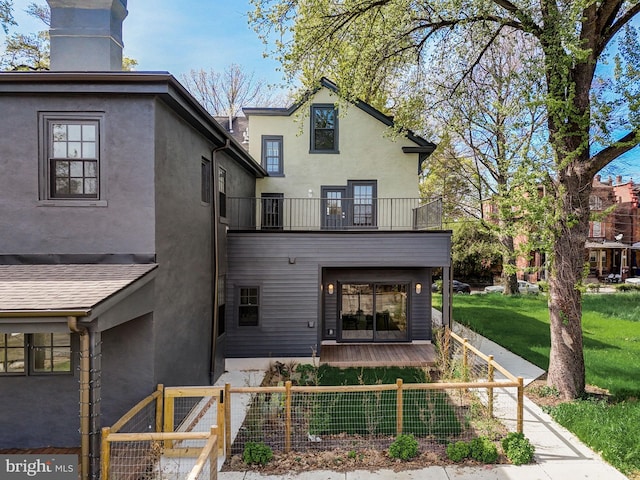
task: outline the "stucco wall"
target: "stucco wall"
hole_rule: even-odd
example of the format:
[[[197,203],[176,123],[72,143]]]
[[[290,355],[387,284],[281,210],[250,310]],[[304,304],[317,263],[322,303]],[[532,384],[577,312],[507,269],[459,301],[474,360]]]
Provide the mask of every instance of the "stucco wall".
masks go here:
[[[284,177],[267,177],[257,181],[256,196],[266,193],[284,193],[285,197],[307,198],[311,189],[313,197],[320,197],[320,186],[325,185],[335,186],[347,184],[347,180],[378,180],[377,196],[381,198],[418,198],[418,155],[402,153],[402,146],[417,146],[405,137],[391,138],[389,127],[354,105],[342,102],[338,105],[339,154],[310,153],[310,132],[309,105],[302,106],[292,116],[267,116],[249,115],[250,154],[257,160],[261,159],[261,135],[283,135]],[[324,87],[316,94],[311,103],[334,103],[338,100],[337,96]]]
[[[58,96],[50,94],[46,96],[25,95],[19,96],[0,96],[0,169],[3,173],[0,177],[0,254],[44,253],[49,254],[152,253],[154,249],[153,134],[152,101],[147,97],[111,96]],[[106,206],[51,206],[39,200],[39,112],[104,112],[104,119],[100,170],[106,181],[101,197],[106,200]]]

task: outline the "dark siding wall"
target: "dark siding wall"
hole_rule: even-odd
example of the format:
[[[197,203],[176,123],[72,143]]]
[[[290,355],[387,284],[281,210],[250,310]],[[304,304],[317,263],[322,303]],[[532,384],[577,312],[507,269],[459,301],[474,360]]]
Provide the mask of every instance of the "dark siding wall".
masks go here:
[[[13,376],[0,378],[1,389],[0,400],[0,448],[29,448],[49,446],[66,447],[78,447],[80,443],[79,397],[78,354],[79,343],[77,335],[72,336],[74,363],[71,375]]]
[[[306,233],[230,232],[228,238],[229,278],[227,292],[227,353],[227,357],[272,356],[309,356],[313,348],[317,348],[324,330],[321,320],[321,287],[323,268],[363,268],[420,269],[428,277],[429,267],[448,266],[450,259],[450,232],[416,232],[394,233],[382,232],[360,233],[332,233],[312,232]],[[261,317],[259,327],[239,327],[237,321],[238,286],[255,286],[261,289],[260,307]],[[416,307],[415,315],[427,315],[429,299],[427,277],[423,287],[424,303]],[[418,337],[430,338],[425,327],[412,332]]]

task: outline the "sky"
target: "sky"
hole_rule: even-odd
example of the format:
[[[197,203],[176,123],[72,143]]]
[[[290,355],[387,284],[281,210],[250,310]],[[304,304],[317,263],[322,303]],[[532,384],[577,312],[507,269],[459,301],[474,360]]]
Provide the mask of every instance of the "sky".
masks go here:
[[[282,84],[282,75],[277,70],[279,64],[275,60],[262,58],[265,48],[258,36],[248,24],[247,13],[251,8],[248,0],[127,0],[128,15],[123,24],[124,55],[138,61],[137,71],[168,71],[177,78],[193,69],[198,69],[222,71],[233,62],[243,66],[248,73],[254,73],[256,79],[262,79],[271,84]],[[33,0],[13,0],[15,18],[19,25],[14,31],[31,32],[45,29],[42,23],[27,16],[24,11]],[[39,4],[46,4],[45,0],[34,0]],[[4,43],[4,35],[0,33],[0,41]]]
[[[179,79],[193,69],[222,71],[232,63],[238,64],[249,74],[253,73],[255,80],[264,80],[270,85],[282,85],[283,81],[278,62],[270,58],[264,58],[265,46],[248,24],[247,13],[251,8],[248,0],[127,0],[128,15],[123,24],[124,55],[138,61],[137,71],[167,71]],[[603,176],[622,174],[625,181],[631,176],[635,183],[640,183],[640,146],[635,148],[602,172]],[[44,29],[43,24],[24,13],[25,8],[33,1],[44,5],[46,0],[13,0],[15,18],[19,25],[14,31],[33,32]],[[4,43],[4,34],[0,29],[0,43]]]

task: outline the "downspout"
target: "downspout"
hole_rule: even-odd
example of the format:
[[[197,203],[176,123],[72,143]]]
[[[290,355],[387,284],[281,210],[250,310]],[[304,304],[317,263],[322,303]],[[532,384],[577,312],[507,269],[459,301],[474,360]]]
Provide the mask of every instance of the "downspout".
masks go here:
[[[78,321],[76,316],[67,316],[67,322],[70,332],[79,334],[80,342],[80,423],[81,445],[81,480],[87,480],[89,477],[90,453],[90,351],[90,341],[88,332],[86,327],[78,326]]]
[[[210,382],[212,385],[215,380],[215,366],[217,343],[217,335],[219,318],[218,311],[218,293],[219,259],[218,219],[219,217],[219,187],[217,179],[218,169],[216,153],[230,147],[230,139],[226,138],[225,145],[212,149],[211,153],[212,175],[212,199],[211,218],[212,230],[211,245],[213,260],[213,273],[212,277],[213,283],[213,296],[212,300],[213,316],[211,347]]]

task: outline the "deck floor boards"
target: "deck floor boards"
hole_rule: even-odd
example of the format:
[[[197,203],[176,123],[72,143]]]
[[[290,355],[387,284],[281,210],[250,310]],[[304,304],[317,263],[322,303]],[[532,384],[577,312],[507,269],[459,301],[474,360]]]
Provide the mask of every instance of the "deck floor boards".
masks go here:
[[[434,365],[436,356],[434,344],[423,344],[353,344],[343,343],[341,344],[325,344],[321,346],[320,357],[320,364],[339,367],[372,367],[391,366],[428,367]]]

